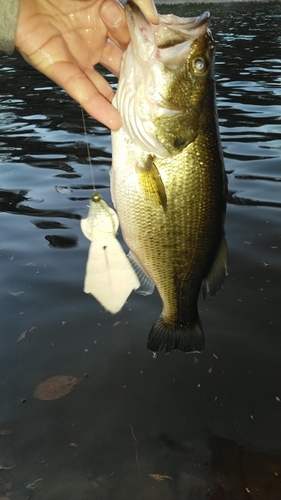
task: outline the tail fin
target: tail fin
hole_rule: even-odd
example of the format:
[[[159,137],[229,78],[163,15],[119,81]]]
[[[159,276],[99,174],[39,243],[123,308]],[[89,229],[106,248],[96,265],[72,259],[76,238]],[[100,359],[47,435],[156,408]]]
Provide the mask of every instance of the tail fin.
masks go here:
[[[194,352],[201,352],[204,348],[205,343],[202,326],[199,317],[192,323],[185,324],[182,326],[173,326],[165,322],[162,316],[159,316],[152,328],[149,334],[147,345],[147,348],[153,352],[161,351],[164,347],[167,354],[173,350],[178,350],[189,353]]]

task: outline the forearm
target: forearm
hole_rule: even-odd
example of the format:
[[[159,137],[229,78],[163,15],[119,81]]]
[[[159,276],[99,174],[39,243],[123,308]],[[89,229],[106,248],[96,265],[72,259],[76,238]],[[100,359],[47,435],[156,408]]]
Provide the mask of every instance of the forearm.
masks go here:
[[[10,54],[14,51],[14,43],[17,24],[18,13],[19,3],[20,0],[0,0],[0,49]]]

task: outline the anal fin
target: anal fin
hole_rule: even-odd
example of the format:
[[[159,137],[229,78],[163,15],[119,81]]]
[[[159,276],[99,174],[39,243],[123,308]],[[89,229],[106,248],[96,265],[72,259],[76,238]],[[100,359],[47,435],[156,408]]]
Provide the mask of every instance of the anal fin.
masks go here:
[[[130,251],[127,256],[130,262],[132,267],[138,278],[140,283],[140,287],[135,290],[138,293],[142,295],[150,295],[153,293],[155,286],[153,282],[131,251]]]
[[[229,263],[227,246],[224,234],[223,235],[220,242],[216,255],[211,268],[207,276],[203,281],[202,286],[203,296],[205,300],[207,294],[211,298],[221,289],[224,283],[226,275],[228,275]]]

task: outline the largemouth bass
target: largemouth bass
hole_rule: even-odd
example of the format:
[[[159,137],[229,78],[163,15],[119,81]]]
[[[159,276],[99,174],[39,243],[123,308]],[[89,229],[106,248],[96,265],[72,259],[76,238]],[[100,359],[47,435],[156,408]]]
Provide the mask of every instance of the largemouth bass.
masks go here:
[[[224,222],[226,202],[226,179],[219,135],[215,96],[214,71],[214,44],[209,27],[209,12],[195,18],[182,18],[171,15],[159,15],[159,25],[151,25],[134,4],[128,3],[125,8],[131,41],[123,57],[120,78],[114,103],[121,114],[123,122],[122,128],[117,132],[112,133],[113,163],[111,181],[112,199],[118,214],[124,239],[131,251],[130,258],[141,282],[150,279],[156,286],[163,302],[163,310],[150,332],[147,346],[153,353],[164,348],[167,352],[176,349],[188,352],[200,352],[204,347],[204,336],[198,313],[197,303],[201,285],[205,296],[213,296],[221,288],[228,269],[227,249],[224,234]]]

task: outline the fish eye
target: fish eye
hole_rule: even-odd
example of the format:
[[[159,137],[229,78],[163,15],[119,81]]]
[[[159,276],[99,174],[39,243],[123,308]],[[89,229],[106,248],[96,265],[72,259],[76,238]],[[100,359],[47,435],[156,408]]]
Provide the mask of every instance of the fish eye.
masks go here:
[[[203,74],[206,70],[208,66],[208,64],[206,58],[202,56],[196,56],[192,61],[192,65],[193,71],[197,74]]]

